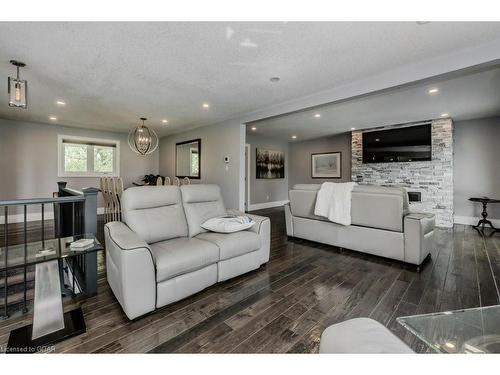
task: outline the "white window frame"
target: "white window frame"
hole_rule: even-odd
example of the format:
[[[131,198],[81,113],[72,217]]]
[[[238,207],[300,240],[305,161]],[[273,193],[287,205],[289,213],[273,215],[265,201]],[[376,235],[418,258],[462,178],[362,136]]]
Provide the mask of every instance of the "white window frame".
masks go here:
[[[120,141],[108,139],[83,137],[78,136],[64,135],[58,134],[58,177],[104,177],[102,176],[116,177],[120,177]],[[92,147],[92,152],[88,152],[87,166],[91,166],[92,171],[82,172],[66,172],[64,169],[64,162],[65,156],[64,143],[73,142],[83,144],[87,143],[92,145],[96,144],[98,145],[115,147],[113,166],[113,172],[109,173],[105,172],[93,172],[94,160],[94,153]]]

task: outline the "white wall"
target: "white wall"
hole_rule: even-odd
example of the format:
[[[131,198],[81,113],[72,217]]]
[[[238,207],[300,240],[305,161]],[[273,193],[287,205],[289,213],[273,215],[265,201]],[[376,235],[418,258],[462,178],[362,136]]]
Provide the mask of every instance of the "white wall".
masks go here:
[[[315,184],[319,184],[326,181],[335,182],[346,182],[351,181],[351,132],[327,137],[297,142],[290,142],[289,147],[290,161],[289,168],[290,172],[289,183],[291,189],[296,184],[302,184],[306,183]],[[341,152],[342,172],[341,178],[337,179],[322,179],[312,178],[311,163],[311,154],[318,153],[325,153],[328,152]]]
[[[244,128],[238,123],[234,123],[230,122],[203,127],[176,134],[171,136],[163,137],[160,141],[159,170],[161,175],[168,176],[172,179],[175,175],[175,143],[201,138],[201,160],[200,164],[201,180],[192,179],[192,183],[197,183],[218,184],[221,188],[226,207],[231,208],[241,208],[240,185],[244,187],[241,181],[241,172],[242,158],[244,158]],[[225,156],[229,157],[230,161],[226,168],[224,161]]]
[[[37,123],[15,121],[0,119],[0,200],[27,198],[52,197],[52,193],[57,191],[57,181],[68,181],[68,187],[79,189],[86,187],[99,187],[99,178],[63,177],[57,177],[57,138],[58,134],[118,140],[120,141],[120,174],[124,181],[124,187],[130,186],[132,182],[138,180],[143,176],[150,173],[158,174],[158,151],[148,156],[141,156],[133,152],[129,147],[127,141],[127,134],[82,129]],[[101,199],[98,205],[102,206]]]
[[[482,210],[481,204],[469,202],[467,198],[487,196],[493,198],[500,199],[500,117],[489,118],[455,122],[455,151],[454,155],[455,179],[455,191],[454,195],[455,217],[457,223],[477,223]],[[488,208],[489,219],[500,220],[500,204],[490,204]]]
[[[250,200],[249,209],[255,209],[252,205],[266,204],[270,202],[282,202],[288,200],[288,185],[290,169],[290,161],[288,149],[288,142],[285,140],[280,140],[254,134],[247,133],[246,138],[246,143],[250,145]],[[285,178],[281,179],[256,179],[256,149],[258,148],[270,150],[283,151],[285,155]]]

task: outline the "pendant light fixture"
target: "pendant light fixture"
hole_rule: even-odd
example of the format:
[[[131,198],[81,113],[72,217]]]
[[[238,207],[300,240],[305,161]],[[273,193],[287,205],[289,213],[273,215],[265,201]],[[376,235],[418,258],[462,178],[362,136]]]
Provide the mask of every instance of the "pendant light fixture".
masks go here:
[[[153,130],[148,128],[144,123],[147,118],[139,118],[143,122],[139,126],[131,130],[128,136],[128,142],[131,149],[135,152],[141,155],[145,155],[150,154],[155,151],[158,146],[158,136]]]
[[[10,63],[16,66],[17,73],[16,78],[12,77],[8,77],[8,86],[9,102],[9,106],[27,109],[27,80],[20,80],[19,72],[20,68],[26,66],[26,64],[22,62],[14,60],[10,60]]]

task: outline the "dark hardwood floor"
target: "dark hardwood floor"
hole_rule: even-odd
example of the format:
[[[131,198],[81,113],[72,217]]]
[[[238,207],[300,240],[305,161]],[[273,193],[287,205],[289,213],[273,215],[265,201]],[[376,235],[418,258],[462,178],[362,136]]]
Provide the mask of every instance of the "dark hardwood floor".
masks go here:
[[[418,274],[414,268],[398,262],[302,240],[288,239],[285,232],[283,209],[270,209],[257,212],[270,217],[272,224],[271,258],[268,264],[253,272],[211,287],[195,295],[135,321],[128,321],[106,283],[104,264],[101,257],[98,295],[84,300],[66,301],[65,310],[81,305],[85,314],[88,332],[57,344],[55,352],[90,353],[116,352],[135,353],[151,352],[160,353],[315,353],[318,349],[320,335],[326,326],[354,317],[371,317],[383,323],[418,352],[426,352],[427,348],[398,325],[394,319],[399,316],[498,304],[500,299],[498,288],[500,281],[500,240],[498,236],[484,238],[470,227],[458,225],[452,230],[437,230],[436,245],[431,257]],[[31,318],[30,314],[0,322],[0,347],[4,347],[11,329],[27,324]]]

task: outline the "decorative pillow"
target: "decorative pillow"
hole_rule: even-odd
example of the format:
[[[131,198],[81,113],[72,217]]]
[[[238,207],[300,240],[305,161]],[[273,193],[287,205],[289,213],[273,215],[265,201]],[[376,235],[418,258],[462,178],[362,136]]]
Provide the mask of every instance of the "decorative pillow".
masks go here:
[[[239,231],[245,230],[253,226],[256,223],[250,217],[246,216],[227,215],[209,219],[202,224],[201,223],[201,227],[209,231],[221,233],[231,233]]]

